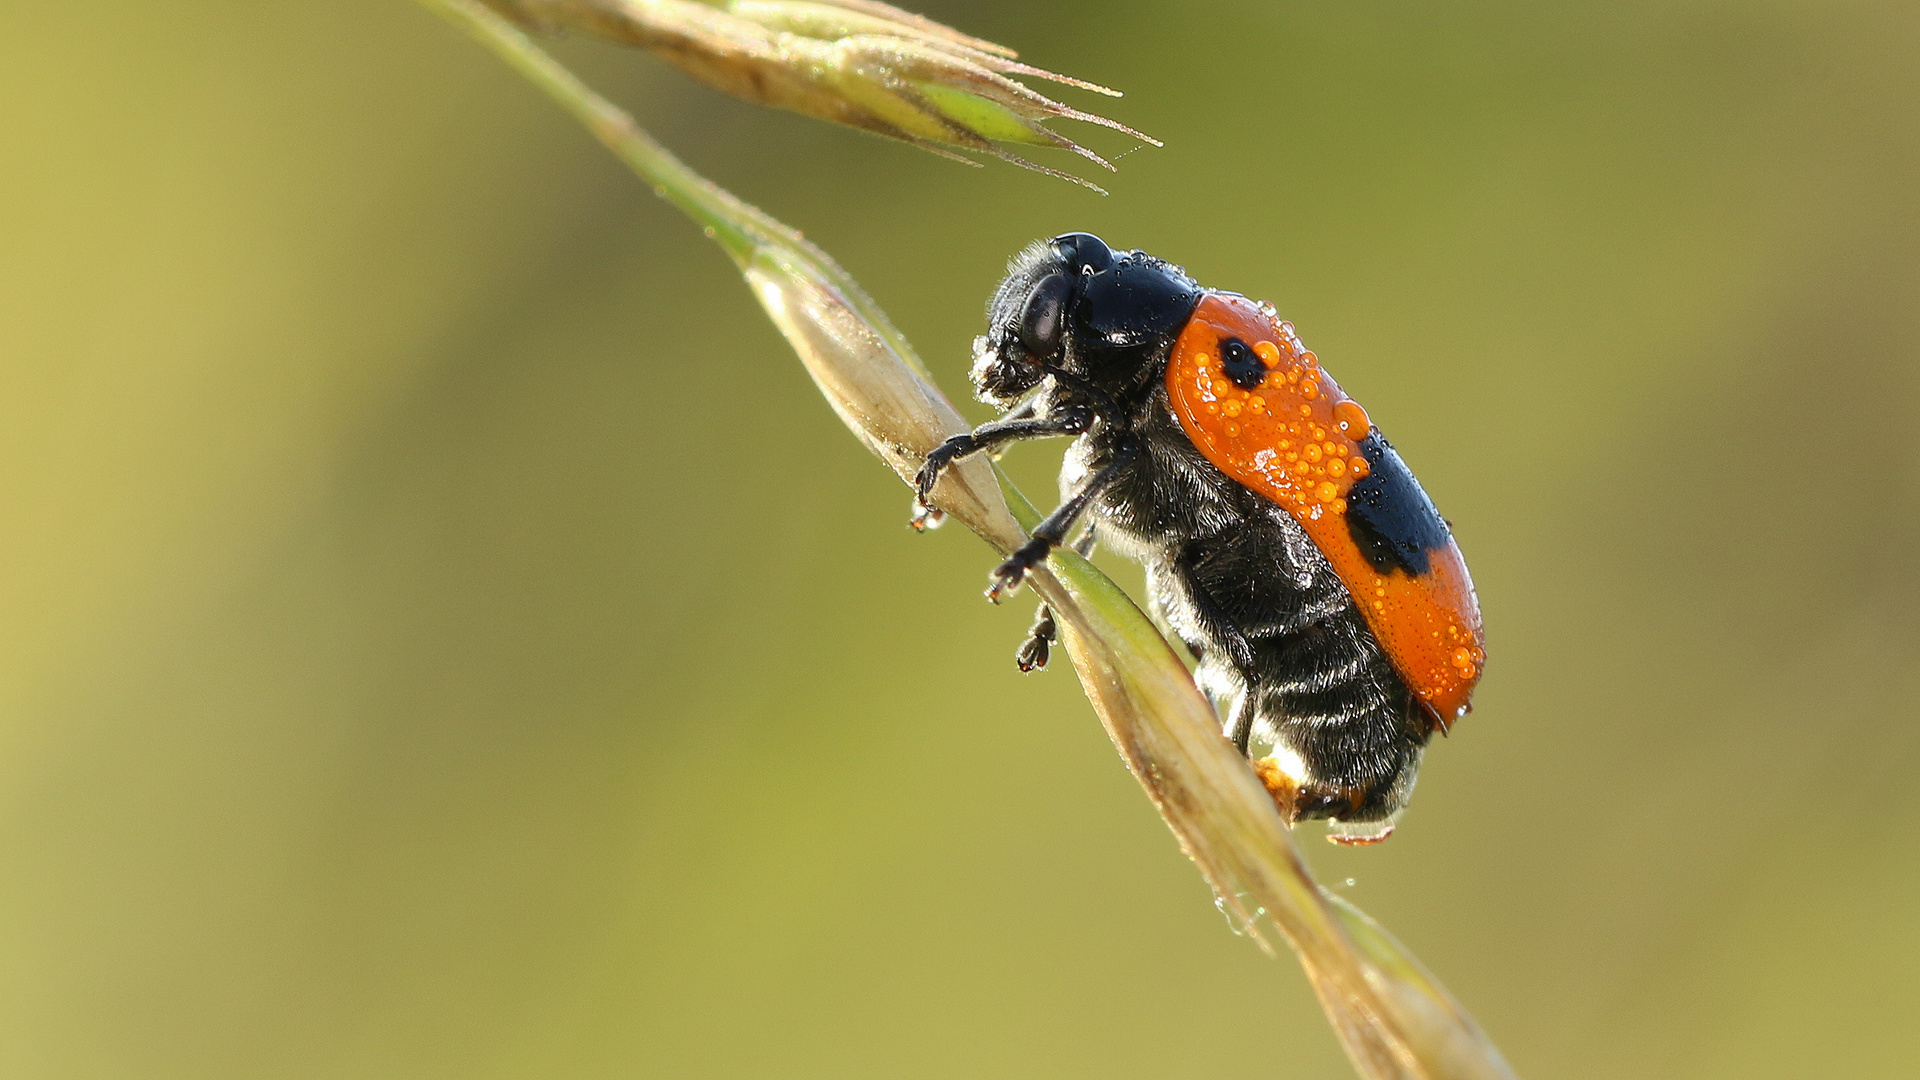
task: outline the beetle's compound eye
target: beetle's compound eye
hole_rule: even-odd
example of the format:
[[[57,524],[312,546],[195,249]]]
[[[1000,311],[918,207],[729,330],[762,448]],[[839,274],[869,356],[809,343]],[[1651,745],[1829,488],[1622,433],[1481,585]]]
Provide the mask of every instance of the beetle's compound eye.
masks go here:
[[[1063,274],[1056,272],[1048,275],[1035,285],[1029,295],[1019,322],[1020,341],[1029,354],[1037,359],[1055,357],[1059,353],[1065,306],[1071,285]]]

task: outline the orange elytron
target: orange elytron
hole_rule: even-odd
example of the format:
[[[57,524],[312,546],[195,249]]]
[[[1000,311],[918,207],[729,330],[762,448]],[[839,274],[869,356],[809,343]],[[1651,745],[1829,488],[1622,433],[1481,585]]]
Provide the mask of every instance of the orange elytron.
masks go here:
[[[1465,562],[1449,534],[1443,544],[1425,551],[1425,570],[1415,573],[1401,560],[1368,558],[1348,517],[1369,494],[1365,486],[1382,454],[1394,453],[1374,431],[1364,408],[1347,396],[1295,334],[1293,326],[1244,297],[1215,292],[1202,299],[1175,343],[1167,369],[1167,389],[1175,413],[1194,445],[1224,474],[1277,502],[1292,515],[1339,575],[1392,663],[1443,730],[1465,713],[1486,656],[1477,599]],[[1245,342],[1266,372],[1257,384],[1246,389],[1225,370],[1228,342]]]

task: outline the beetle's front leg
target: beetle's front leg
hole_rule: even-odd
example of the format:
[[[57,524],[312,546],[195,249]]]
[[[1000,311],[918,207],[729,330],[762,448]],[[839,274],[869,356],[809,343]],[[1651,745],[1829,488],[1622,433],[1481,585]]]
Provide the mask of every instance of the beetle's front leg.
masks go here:
[[[1092,426],[1093,414],[1087,407],[1076,404],[1069,404],[1056,408],[1046,415],[993,421],[982,425],[971,432],[950,437],[930,452],[915,478],[915,504],[922,512],[916,512],[915,521],[919,528],[937,518],[938,511],[932,509],[927,499],[945,468],[954,462],[984,451],[990,451],[1012,442],[1045,437],[1080,435]]]

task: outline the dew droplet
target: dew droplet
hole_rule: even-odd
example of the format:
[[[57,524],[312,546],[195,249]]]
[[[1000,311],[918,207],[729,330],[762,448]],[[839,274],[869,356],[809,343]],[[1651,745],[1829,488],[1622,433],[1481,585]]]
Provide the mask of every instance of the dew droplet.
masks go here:
[[[1254,351],[1265,366],[1273,369],[1280,361],[1280,352],[1278,346],[1273,341],[1260,341],[1254,345]]]
[[[1349,399],[1340,402],[1334,408],[1333,413],[1338,429],[1349,438],[1358,441],[1366,437],[1371,428],[1370,419],[1365,410],[1355,401]]]
[[[1328,476],[1337,479],[1344,477],[1347,471],[1345,461],[1336,457],[1327,461],[1325,466]]]
[[[1318,359],[1316,354],[1311,351],[1302,351],[1299,357],[1301,363],[1308,367],[1312,367],[1317,366]]]
[[[1237,418],[1241,415],[1242,409],[1241,403],[1237,401],[1227,401],[1222,407],[1225,415],[1230,418]]]
[[[1237,438],[1241,433],[1241,429],[1240,425],[1229,422],[1224,427],[1226,435],[1231,438]]]
[[[1320,445],[1316,443],[1309,443],[1301,450],[1301,455],[1307,462],[1314,463],[1320,462],[1324,456]]]
[[[1330,481],[1323,481],[1316,486],[1315,494],[1319,501],[1329,504],[1339,497],[1339,487]]]
[[[1350,459],[1348,467],[1352,475],[1356,480],[1364,478],[1370,474],[1371,468],[1370,464],[1364,456],[1356,455]]]

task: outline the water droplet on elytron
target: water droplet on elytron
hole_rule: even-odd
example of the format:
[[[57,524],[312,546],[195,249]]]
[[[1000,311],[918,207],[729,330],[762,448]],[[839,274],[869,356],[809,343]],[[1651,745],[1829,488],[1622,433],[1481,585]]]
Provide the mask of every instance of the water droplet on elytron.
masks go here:
[[[1323,481],[1317,485],[1315,492],[1316,497],[1323,503],[1330,503],[1340,496],[1338,486],[1330,481]]]
[[[1320,445],[1316,443],[1309,443],[1302,449],[1301,454],[1306,461],[1312,463],[1317,463],[1321,461],[1324,455]]]
[[[1327,461],[1325,467],[1328,475],[1335,479],[1343,478],[1347,472],[1345,461],[1337,457]]]
[[[1265,366],[1271,368],[1277,366],[1280,361],[1280,351],[1277,345],[1271,341],[1260,341],[1254,345],[1254,351]]]
[[[1364,456],[1356,455],[1350,459],[1348,466],[1350,473],[1356,480],[1364,478],[1370,474],[1371,468],[1370,464]]]
[[[1371,427],[1370,420],[1365,410],[1355,401],[1347,399],[1334,406],[1333,415],[1339,430],[1349,438],[1358,441],[1366,437]]]
[[[1317,355],[1311,351],[1302,351],[1299,357],[1301,363],[1308,367],[1313,367],[1317,365]]]

